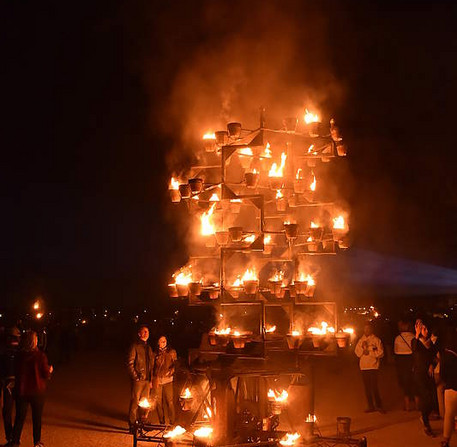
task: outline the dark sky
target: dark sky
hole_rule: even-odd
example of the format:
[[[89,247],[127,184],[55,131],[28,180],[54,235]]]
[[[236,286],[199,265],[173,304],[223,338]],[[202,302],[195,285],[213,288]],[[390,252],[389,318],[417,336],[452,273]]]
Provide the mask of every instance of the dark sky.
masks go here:
[[[352,152],[348,158],[352,179],[342,191],[351,204],[355,244],[359,248],[457,268],[457,197],[456,150],[457,7],[454,1],[280,1],[106,1],[85,2],[4,2],[0,21],[2,68],[1,194],[0,300],[8,304],[42,294],[54,304],[151,303],[160,301],[167,276],[185,257],[184,246],[180,243],[177,218],[169,220],[166,206],[167,154],[182,139],[169,130],[175,126],[168,109],[180,99],[179,80],[204,49],[226,48],[231,39],[250,43],[240,47],[275,63],[275,47],[262,47],[263,40],[287,35],[290,45],[288,80],[294,93],[302,81],[321,90],[325,82],[338,84],[338,95],[323,98],[320,106],[336,116]],[[219,74],[216,67],[207,73],[208,79]],[[238,65],[244,59],[233,56]]]

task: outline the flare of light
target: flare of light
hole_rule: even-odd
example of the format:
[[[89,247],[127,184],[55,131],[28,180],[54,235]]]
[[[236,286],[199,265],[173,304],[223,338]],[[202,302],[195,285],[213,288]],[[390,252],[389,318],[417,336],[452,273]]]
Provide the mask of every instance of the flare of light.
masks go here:
[[[211,427],[200,427],[193,432],[194,436],[200,438],[207,438],[211,436],[213,432],[213,428]]]
[[[138,405],[142,408],[145,409],[149,409],[151,406],[151,402],[145,397],[142,399],[141,399]]]
[[[169,188],[171,190],[179,190],[179,180],[173,177],[171,177]]]
[[[265,328],[265,332],[268,333],[272,333],[276,331],[276,325],[272,325],[274,326],[268,326]]]
[[[186,429],[185,429],[179,425],[178,425],[171,430],[164,433],[163,437],[167,439],[172,438],[178,437],[186,433]]]
[[[201,233],[203,236],[207,236],[215,234],[215,228],[213,224],[212,223],[211,218],[214,212],[217,203],[213,203],[209,209],[208,211],[202,213],[201,218]]]
[[[306,124],[309,124],[315,122],[320,122],[320,119],[318,115],[311,112],[306,109],[305,108],[305,113],[304,120]]]
[[[185,393],[181,394],[180,398],[184,399],[188,399],[192,398],[192,394],[189,388],[187,387],[184,392]]]
[[[203,140],[215,140],[216,138],[215,133],[210,131],[206,133],[203,136]]]
[[[281,445],[286,446],[293,446],[295,443],[301,436],[299,433],[295,433],[291,434],[292,433],[288,433],[279,441]]]

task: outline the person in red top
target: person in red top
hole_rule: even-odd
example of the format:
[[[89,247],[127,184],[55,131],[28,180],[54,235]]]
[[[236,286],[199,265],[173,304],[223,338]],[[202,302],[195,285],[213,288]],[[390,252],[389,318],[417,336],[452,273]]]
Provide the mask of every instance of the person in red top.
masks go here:
[[[41,423],[45,397],[46,383],[53,371],[53,367],[48,365],[47,355],[37,348],[38,339],[36,332],[30,331],[25,334],[22,339],[20,349],[15,361],[15,373],[16,383],[15,387],[16,397],[16,416],[13,431],[12,442],[6,445],[19,445],[20,439],[26,416],[29,403],[32,409],[33,433],[33,438],[35,447],[43,447],[41,440]]]

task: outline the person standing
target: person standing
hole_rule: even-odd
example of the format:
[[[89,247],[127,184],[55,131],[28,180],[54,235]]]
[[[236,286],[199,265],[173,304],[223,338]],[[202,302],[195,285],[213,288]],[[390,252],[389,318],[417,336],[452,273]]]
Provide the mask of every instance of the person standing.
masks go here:
[[[173,392],[173,377],[175,370],[175,366],[177,359],[177,355],[175,350],[168,346],[168,341],[165,336],[161,336],[158,341],[158,348],[156,352],[154,371],[154,383],[157,402],[157,412],[160,424],[165,424],[165,407],[167,408],[168,414],[169,424],[173,425],[175,421],[175,414]]]
[[[150,391],[152,387],[152,383],[154,363],[154,353],[148,343],[149,335],[149,330],[147,326],[143,325],[139,327],[137,340],[131,346],[128,353],[128,369],[131,380],[131,395],[129,409],[129,429],[132,434],[137,420],[139,403],[144,398],[149,399]]]
[[[384,354],[383,346],[381,341],[374,333],[372,324],[369,322],[364,327],[364,334],[359,340],[355,349],[355,353],[359,359],[359,365],[361,372],[368,406],[365,412],[379,411],[380,413],[384,413],[378,387],[378,373],[380,364],[380,360]]]
[[[36,332],[30,330],[22,338],[19,351],[15,361],[15,374],[16,416],[12,436],[12,441],[8,445],[19,445],[22,431],[26,417],[28,405],[30,404],[32,411],[33,433],[33,439],[35,447],[43,447],[41,440],[42,417],[45,400],[46,383],[53,371],[53,367],[48,364],[48,360],[46,354],[37,348],[38,338]]]
[[[20,332],[17,327],[13,327],[7,330],[5,345],[0,355],[0,370],[1,390],[3,399],[2,404],[2,412],[5,436],[8,443],[12,442],[13,425],[12,420],[14,404],[14,394],[13,394],[15,383],[15,359],[17,355],[20,338]]]
[[[449,443],[454,429],[455,419],[457,416],[457,333],[455,328],[453,328],[448,335],[445,345],[441,353],[441,357],[440,361],[441,365],[440,373],[444,384],[444,416],[443,439],[441,443],[441,447],[449,447]]]
[[[434,368],[437,362],[436,349],[430,338],[429,328],[422,320],[418,319],[415,325],[415,337],[412,341],[413,359],[413,376],[417,394],[419,398],[419,408],[421,412],[421,421],[423,425],[425,434],[433,437],[434,435],[429,422],[429,417],[433,409],[435,396],[436,393],[434,379]]]
[[[404,321],[399,321],[398,326],[400,334],[395,338],[394,345],[394,351],[398,382],[403,392],[404,398],[404,411],[411,411],[414,407],[413,367],[413,360],[412,341],[414,338],[414,334],[409,330],[408,323]]]

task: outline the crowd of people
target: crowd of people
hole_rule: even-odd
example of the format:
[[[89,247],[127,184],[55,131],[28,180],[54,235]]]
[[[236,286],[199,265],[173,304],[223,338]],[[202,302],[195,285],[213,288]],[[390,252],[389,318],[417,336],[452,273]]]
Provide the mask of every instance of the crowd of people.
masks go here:
[[[426,435],[435,436],[430,423],[431,414],[435,411],[436,417],[444,419],[442,447],[448,447],[457,415],[457,333],[455,328],[447,327],[445,333],[438,335],[437,330],[432,330],[429,323],[421,319],[417,319],[413,329],[408,321],[400,321],[398,325],[399,333],[394,340],[394,352],[398,381],[404,395],[404,411],[419,410],[421,414],[420,419]],[[358,340],[354,351],[358,358],[368,406],[366,412],[385,412],[382,403],[378,386],[378,376],[381,360],[384,356],[384,348],[380,338],[375,335],[372,322],[365,324],[363,336]]]

